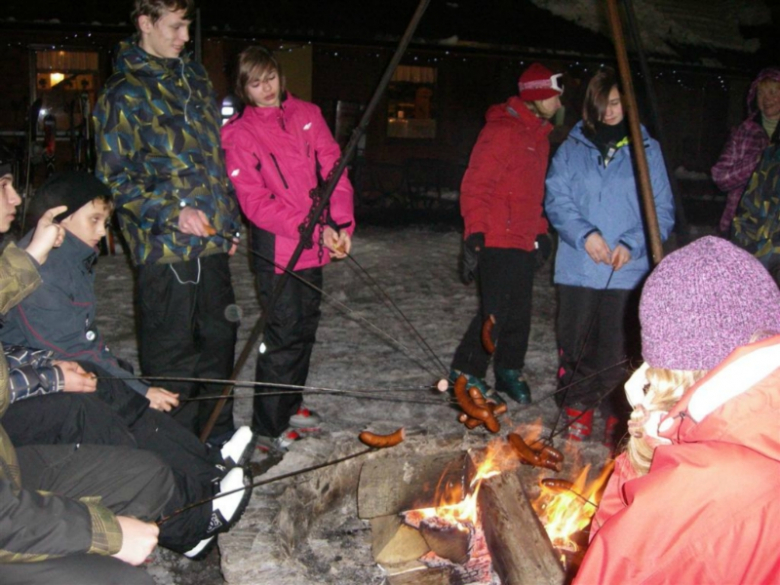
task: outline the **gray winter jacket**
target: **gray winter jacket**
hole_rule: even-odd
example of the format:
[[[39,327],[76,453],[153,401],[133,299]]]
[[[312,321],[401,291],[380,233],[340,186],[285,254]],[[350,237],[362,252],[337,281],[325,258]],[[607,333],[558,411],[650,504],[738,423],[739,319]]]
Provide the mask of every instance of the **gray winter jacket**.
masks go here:
[[[55,556],[81,553],[114,554],[120,550],[122,541],[121,530],[113,514],[95,501],[77,501],[69,498],[22,489],[21,475],[15,451],[6,433],[0,425],[0,563],[40,561]],[[36,265],[26,253],[10,244],[0,256],[0,313],[5,313],[40,284]],[[8,380],[8,366],[4,357],[0,354],[0,418],[6,412],[9,403]]]
[[[113,376],[120,378],[131,378],[132,374],[121,367],[106,345],[95,323],[96,301],[94,291],[94,277],[93,268],[97,258],[96,251],[68,232],[61,247],[52,250],[46,263],[40,267],[41,286],[9,312],[0,331],[0,340],[5,344],[15,345],[52,351],[55,359],[92,362]],[[148,386],[138,380],[128,379],[126,383],[141,395],[147,394]],[[32,231],[19,243],[24,247],[31,237]]]

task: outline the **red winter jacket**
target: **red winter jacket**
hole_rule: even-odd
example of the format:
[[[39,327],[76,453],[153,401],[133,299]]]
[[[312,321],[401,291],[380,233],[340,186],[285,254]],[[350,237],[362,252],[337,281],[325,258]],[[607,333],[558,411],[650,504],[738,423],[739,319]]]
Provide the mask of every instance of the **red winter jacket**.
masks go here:
[[[317,106],[288,95],[281,107],[246,107],[242,115],[231,119],[222,129],[222,140],[229,177],[235,188],[242,211],[254,225],[275,235],[275,252],[276,272],[280,273],[291,257],[299,241],[299,226],[307,216],[312,205],[309,193],[317,184],[317,160],[321,168],[320,174],[324,180],[342,154]],[[334,223],[340,225],[350,224],[346,230],[351,234],[354,229],[352,188],[345,174],[340,178],[330,200],[330,216]],[[319,228],[315,228],[312,238],[315,246],[304,250],[293,270],[300,270],[326,264],[330,260],[327,251],[318,259]]]
[[[598,522],[594,521],[595,534],[574,583],[579,584],[757,584],[780,582],[780,413],[780,335],[736,350],[727,360],[687,392],[670,413],[660,420],[659,435],[673,442],[656,449],[649,474],[632,478],[629,465],[617,466],[600,507]]]
[[[486,115],[487,122],[475,145],[461,186],[460,205],[465,224],[464,237],[481,232],[485,234],[485,245],[489,247],[533,250],[536,236],[547,231],[547,222],[543,216],[544,181],[548,164],[549,148],[548,136],[552,129],[551,123],[534,115],[518,97],[513,97],[503,104],[491,106]]]

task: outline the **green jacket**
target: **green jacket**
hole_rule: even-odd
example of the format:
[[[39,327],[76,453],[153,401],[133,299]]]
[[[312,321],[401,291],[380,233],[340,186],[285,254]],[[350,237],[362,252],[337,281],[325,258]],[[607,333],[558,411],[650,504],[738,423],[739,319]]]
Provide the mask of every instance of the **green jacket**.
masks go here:
[[[120,550],[122,542],[121,529],[114,515],[94,498],[85,498],[80,501],[56,495],[22,489],[20,471],[13,445],[0,425],[0,563],[38,561],[53,557],[79,553],[114,554]],[[0,314],[5,314],[41,283],[35,263],[27,253],[10,244],[0,256]],[[3,354],[0,350],[0,419],[8,408],[9,402],[8,366]]]
[[[115,69],[98,99],[94,112],[97,158],[96,174],[113,192],[119,220],[135,264],[167,263],[187,260],[230,249],[229,237],[201,238],[177,232],[177,224],[181,208],[192,207],[203,211],[219,235],[233,236],[239,231],[239,210],[225,167],[223,150],[220,145],[220,116],[214,92],[204,67],[186,57],[167,59],[151,56],[138,46],[136,37],[119,44],[114,65]]]
[[[732,225],[732,241],[751,253],[765,265],[769,266],[771,260],[780,253],[780,145],[771,145],[764,150],[758,166],[751,177],[746,190],[742,197]]]

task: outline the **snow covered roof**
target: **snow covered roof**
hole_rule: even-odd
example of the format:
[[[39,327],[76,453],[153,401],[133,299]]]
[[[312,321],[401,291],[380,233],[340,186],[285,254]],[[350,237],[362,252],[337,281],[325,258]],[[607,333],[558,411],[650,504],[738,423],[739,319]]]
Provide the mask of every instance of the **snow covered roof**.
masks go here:
[[[764,0],[631,0],[637,20],[640,24],[640,35],[645,49],[652,53],[671,55],[677,54],[675,47],[681,45],[750,52],[754,52],[759,48],[757,39],[744,39],[739,26],[757,26],[771,24],[771,11]],[[610,35],[604,0],[530,0],[536,5],[595,32]]]

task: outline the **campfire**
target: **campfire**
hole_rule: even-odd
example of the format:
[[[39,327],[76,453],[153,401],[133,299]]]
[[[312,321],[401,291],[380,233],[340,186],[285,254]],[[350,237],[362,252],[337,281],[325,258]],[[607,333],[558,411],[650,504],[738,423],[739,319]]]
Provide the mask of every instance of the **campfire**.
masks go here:
[[[587,547],[591,520],[596,510],[604,488],[615,463],[610,459],[595,480],[588,482],[591,465],[585,466],[578,475],[574,482],[557,479],[541,479],[541,494],[533,503],[534,509],[538,514],[552,545],[561,555],[561,562],[567,573],[573,574],[578,568]]]
[[[565,583],[566,575],[575,572],[587,544],[587,529],[611,469],[606,467],[595,481],[588,482],[589,467],[584,467],[573,482],[553,477],[542,479],[540,496],[531,503],[524,486],[539,469],[526,465],[529,455],[519,455],[515,444],[518,440],[528,447],[517,434],[515,441],[497,439],[481,450],[393,460],[375,461],[365,465],[361,474],[358,497],[359,517],[371,519],[374,557],[387,573],[389,584],[400,585],[408,583],[445,585],[529,583]],[[540,462],[540,452],[531,449],[535,462]]]

